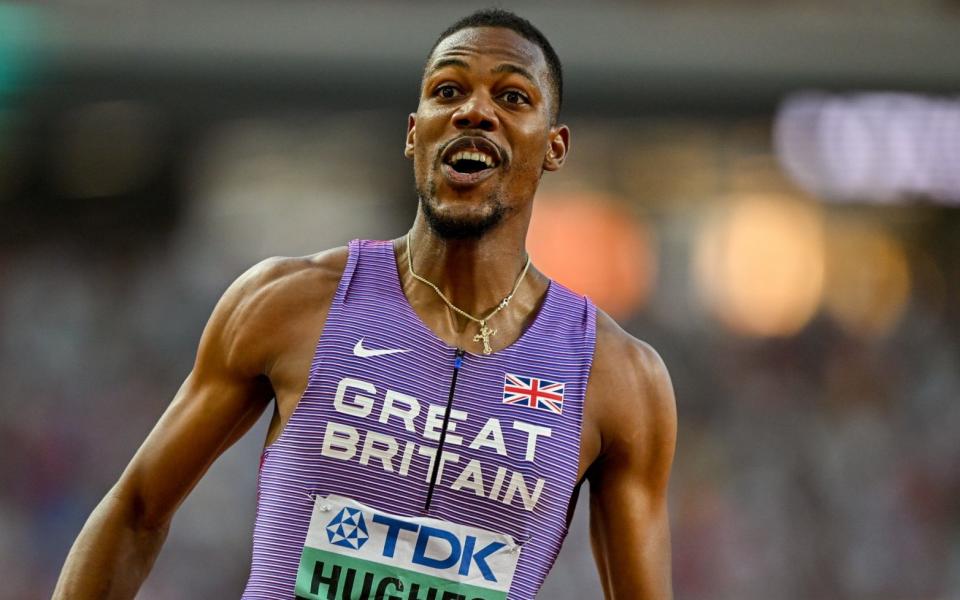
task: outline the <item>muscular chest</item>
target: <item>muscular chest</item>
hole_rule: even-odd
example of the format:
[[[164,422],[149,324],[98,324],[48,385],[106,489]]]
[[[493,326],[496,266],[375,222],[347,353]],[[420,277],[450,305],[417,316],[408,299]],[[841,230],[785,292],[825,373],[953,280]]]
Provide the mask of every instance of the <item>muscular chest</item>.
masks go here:
[[[415,389],[394,389],[402,386],[367,381],[360,377],[348,377],[346,384],[341,380],[333,399],[341,412],[359,414],[376,422],[392,422],[427,440],[436,439],[444,427],[443,402],[448,389],[435,390],[432,400],[418,396]],[[324,325],[324,313],[303,319],[298,329],[303,334],[287,342],[268,373],[276,396],[275,410],[266,441],[267,446],[277,439],[291,418],[306,390],[315,356],[317,340]],[[452,439],[459,444],[478,446],[487,445],[504,454],[514,454],[525,457],[536,451],[537,433],[542,429],[531,419],[518,418],[512,419],[497,419],[478,410],[471,414],[457,408],[456,400],[447,426],[453,425]],[[588,387],[579,439],[578,481],[600,453],[601,444],[597,424],[598,407],[593,406]],[[366,388],[358,405],[357,385]],[[414,421],[412,414],[422,417]]]

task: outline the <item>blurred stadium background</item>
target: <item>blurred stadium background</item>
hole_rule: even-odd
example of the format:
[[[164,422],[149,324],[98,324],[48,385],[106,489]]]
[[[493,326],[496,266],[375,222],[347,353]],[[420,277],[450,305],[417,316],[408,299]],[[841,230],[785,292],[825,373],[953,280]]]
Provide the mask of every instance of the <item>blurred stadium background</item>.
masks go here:
[[[679,446],[671,491],[675,589],[677,599],[940,600],[960,598],[960,33],[960,2],[952,0],[650,1],[508,5],[546,31],[564,61],[573,152],[564,172],[544,178],[529,247],[541,269],[592,296],[636,335],[658,347],[673,375],[680,415]],[[414,214],[411,168],[401,155],[406,114],[415,109],[421,62],[440,29],[477,6],[449,3],[62,0],[58,2],[0,3],[0,407],[0,598],[48,598],[60,566],[83,521],[118,475],[186,375],[205,319],[222,290],[247,266],[267,256],[306,254],[360,237],[391,238],[404,232]],[[221,458],[182,508],[141,599],[238,597],[248,568],[257,464],[266,422]],[[600,597],[581,504],[560,560],[540,597],[561,600]]]

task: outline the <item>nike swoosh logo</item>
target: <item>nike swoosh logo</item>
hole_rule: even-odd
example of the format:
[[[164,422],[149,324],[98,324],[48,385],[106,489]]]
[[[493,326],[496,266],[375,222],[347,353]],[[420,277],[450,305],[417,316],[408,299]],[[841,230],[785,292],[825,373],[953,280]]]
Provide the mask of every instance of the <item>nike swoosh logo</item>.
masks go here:
[[[369,349],[363,347],[363,338],[360,338],[357,342],[353,349],[353,355],[360,357],[371,357],[408,352],[408,349]]]

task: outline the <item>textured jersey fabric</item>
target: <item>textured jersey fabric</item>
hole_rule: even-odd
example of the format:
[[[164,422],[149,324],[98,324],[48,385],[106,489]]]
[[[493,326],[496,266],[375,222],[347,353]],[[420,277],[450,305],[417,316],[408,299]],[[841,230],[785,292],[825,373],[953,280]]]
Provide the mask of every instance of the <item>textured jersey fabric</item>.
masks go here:
[[[338,494],[392,514],[430,517],[511,535],[522,547],[508,599],[534,599],[555,559],[567,530],[567,510],[577,478],[583,401],[595,345],[596,310],[592,303],[553,281],[533,322],[515,343],[488,356],[469,348],[461,362],[443,449],[442,472],[436,481],[429,511],[425,507],[441,422],[450,391],[456,352],[427,328],[410,306],[401,288],[391,241],[352,241],[349,246],[349,257],[314,355],[307,388],[280,437],[264,451],[259,478],[251,571],[243,599],[292,599],[299,561],[316,495]],[[562,408],[525,400],[505,404],[505,388],[518,382],[534,386],[563,383]],[[333,436],[334,452],[324,452],[325,436]],[[369,350],[404,350],[378,354]]]

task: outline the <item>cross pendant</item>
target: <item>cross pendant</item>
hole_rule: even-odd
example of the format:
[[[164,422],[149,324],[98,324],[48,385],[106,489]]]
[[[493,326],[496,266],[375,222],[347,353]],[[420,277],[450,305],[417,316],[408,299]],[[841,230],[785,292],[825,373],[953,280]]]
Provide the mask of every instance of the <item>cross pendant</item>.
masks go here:
[[[477,342],[482,342],[483,346],[483,354],[488,355],[492,353],[492,349],[490,345],[490,336],[495,334],[496,330],[491,329],[487,327],[484,321],[481,321],[479,333],[473,337],[473,340]]]

